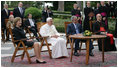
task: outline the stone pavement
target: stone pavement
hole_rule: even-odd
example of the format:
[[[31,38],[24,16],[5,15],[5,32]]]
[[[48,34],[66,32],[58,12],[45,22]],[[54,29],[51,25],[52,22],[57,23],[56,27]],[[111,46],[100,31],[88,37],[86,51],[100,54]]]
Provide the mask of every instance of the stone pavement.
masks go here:
[[[2,57],[12,56],[15,48],[14,47],[11,41],[10,41],[3,43],[2,41],[1,44],[1,57]],[[100,51],[98,49],[98,46],[94,46],[94,50]],[[33,49],[28,52],[30,53],[34,53],[34,50]],[[116,53],[117,55],[117,51],[112,51],[109,53]],[[47,47],[43,47],[42,51],[43,50],[47,50]],[[82,48],[85,48],[85,43],[83,43]],[[16,54],[21,54],[23,52],[21,51],[20,51]],[[97,42],[95,40],[93,44],[97,44]],[[68,44],[67,48],[70,48],[70,45]],[[64,36],[63,38],[66,40],[66,38]],[[115,40],[116,40],[116,39],[115,38]],[[1,59],[2,59],[3,58],[1,58]],[[1,63],[2,63],[2,62],[1,61]]]

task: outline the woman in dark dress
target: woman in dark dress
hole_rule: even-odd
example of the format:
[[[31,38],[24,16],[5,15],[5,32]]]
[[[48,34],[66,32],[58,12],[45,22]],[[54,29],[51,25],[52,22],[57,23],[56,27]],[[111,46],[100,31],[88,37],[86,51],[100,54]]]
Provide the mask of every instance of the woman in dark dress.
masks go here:
[[[20,17],[16,17],[14,20],[14,26],[13,33],[16,40],[26,39],[27,37],[25,35],[24,31],[21,27],[22,24],[21,19]],[[40,51],[40,47],[39,43],[35,42],[34,43],[32,39],[28,39],[24,41],[23,41],[26,46],[30,47],[34,47],[34,51],[36,56],[36,63],[46,63],[46,61],[44,61],[41,57],[40,53],[39,49]],[[19,42],[15,43],[18,44],[18,43]]]
[[[116,49],[113,38],[113,34],[108,33],[107,27],[106,26],[104,22],[102,22],[102,18],[101,14],[97,14],[96,16],[97,20],[96,23],[93,24],[93,32],[96,34],[103,34],[107,36],[104,41],[104,51],[116,51]],[[102,41],[100,40],[98,40],[98,44],[100,52],[102,49]]]

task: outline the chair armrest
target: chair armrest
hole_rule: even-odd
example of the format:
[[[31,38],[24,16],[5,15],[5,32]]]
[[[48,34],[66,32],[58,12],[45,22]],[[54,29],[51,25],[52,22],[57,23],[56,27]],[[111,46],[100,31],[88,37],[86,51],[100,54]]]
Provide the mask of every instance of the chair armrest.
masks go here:
[[[38,38],[41,39],[44,37],[32,37],[30,39]]]
[[[42,36],[42,38],[49,38],[49,36]]]
[[[64,35],[67,37],[69,37],[69,33],[68,35]]]
[[[23,38],[25,39],[15,40],[13,42],[23,41],[27,40],[27,38]]]

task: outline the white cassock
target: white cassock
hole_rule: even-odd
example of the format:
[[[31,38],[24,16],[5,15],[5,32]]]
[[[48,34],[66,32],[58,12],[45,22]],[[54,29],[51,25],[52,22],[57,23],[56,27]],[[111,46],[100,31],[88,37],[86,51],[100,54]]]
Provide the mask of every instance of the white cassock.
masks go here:
[[[60,36],[60,35],[57,31],[54,25],[48,26],[50,25],[46,24],[44,25],[40,28],[40,32],[41,36],[50,36],[48,39],[47,37],[47,42],[50,43],[51,43],[52,47],[52,57],[55,58],[62,57],[63,56],[67,56],[68,57],[69,56],[68,53],[66,46],[66,41],[62,38],[61,37],[55,38],[51,38],[51,36],[57,35]]]

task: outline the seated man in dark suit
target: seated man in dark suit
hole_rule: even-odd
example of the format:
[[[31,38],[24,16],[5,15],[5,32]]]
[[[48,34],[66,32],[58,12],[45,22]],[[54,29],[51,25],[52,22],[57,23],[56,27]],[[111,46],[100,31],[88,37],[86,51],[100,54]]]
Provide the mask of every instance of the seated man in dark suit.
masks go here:
[[[72,35],[82,33],[83,29],[82,31],[82,27],[78,22],[77,24],[78,21],[76,16],[72,16],[71,19],[72,23],[68,25],[67,29],[67,33],[68,35]],[[79,41],[86,41],[84,40],[77,39],[73,41],[75,42],[75,47],[74,54],[75,56],[79,56],[78,52],[77,51],[79,48]],[[89,55],[92,56],[94,56],[92,52],[93,46],[91,40],[90,42]]]
[[[35,37],[38,37],[38,36],[37,33],[37,26],[34,20],[33,18],[32,20],[32,14],[28,14],[28,19],[24,22],[24,26],[27,28],[29,28],[29,30],[33,33]],[[37,38],[37,42],[38,41],[40,40]]]

